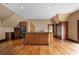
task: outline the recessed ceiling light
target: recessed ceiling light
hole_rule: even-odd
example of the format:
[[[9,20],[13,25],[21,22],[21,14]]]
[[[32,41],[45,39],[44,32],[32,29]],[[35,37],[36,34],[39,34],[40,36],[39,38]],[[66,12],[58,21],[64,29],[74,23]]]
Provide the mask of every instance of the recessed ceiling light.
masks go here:
[[[24,7],[22,6],[19,8],[24,9]]]
[[[48,9],[52,9],[52,7],[48,7]]]

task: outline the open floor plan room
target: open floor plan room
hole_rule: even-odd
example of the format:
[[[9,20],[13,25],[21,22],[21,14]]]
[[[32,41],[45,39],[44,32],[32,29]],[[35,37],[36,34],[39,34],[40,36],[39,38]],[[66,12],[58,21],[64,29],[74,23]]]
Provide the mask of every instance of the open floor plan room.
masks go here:
[[[79,4],[77,3],[71,3],[73,4],[69,3],[0,3],[0,55],[75,55],[79,54],[79,23]]]

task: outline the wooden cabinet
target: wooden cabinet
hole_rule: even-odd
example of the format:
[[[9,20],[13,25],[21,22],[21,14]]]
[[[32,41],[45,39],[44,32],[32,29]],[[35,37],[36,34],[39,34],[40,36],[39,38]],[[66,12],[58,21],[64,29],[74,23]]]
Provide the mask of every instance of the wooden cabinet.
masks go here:
[[[20,28],[14,28],[14,34],[15,38],[19,38],[20,36]]]
[[[20,22],[16,28],[14,28],[15,36],[15,38],[25,38],[25,35],[27,31],[27,22]]]
[[[50,37],[52,36],[50,33],[46,32],[42,33],[36,32],[32,33],[27,33],[26,38],[26,42],[25,40],[26,44],[30,44],[41,45],[49,45],[50,44],[50,40],[51,38]],[[51,36],[50,36],[50,35],[51,35]]]
[[[13,40],[14,38],[14,32],[6,32],[5,35],[6,40]]]

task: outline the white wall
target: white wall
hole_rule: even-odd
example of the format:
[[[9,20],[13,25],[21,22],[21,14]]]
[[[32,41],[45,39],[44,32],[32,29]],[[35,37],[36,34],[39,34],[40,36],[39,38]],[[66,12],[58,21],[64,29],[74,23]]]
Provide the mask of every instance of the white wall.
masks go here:
[[[74,13],[72,16],[69,17],[68,22],[68,38],[72,39],[73,40],[77,41],[77,21],[79,18],[79,12]]]
[[[1,19],[0,21],[0,40],[4,39],[5,37],[4,38],[5,35],[3,31],[2,32],[1,23]]]
[[[0,21],[0,29],[1,27],[1,19]]]
[[[7,7],[0,3],[0,18],[3,19],[13,14],[14,12],[11,10],[7,8]]]
[[[48,24],[50,24],[50,20],[44,19],[31,19],[33,20],[28,20],[35,23],[35,31],[37,32],[41,32],[42,31],[47,32],[48,30]]]

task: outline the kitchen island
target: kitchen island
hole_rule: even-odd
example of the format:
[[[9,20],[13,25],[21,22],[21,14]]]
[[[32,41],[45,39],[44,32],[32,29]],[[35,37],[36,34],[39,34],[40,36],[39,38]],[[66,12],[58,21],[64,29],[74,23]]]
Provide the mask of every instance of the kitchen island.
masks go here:
[[[28,34],[27,32],[26,39],[25,40],[26,44],[39,45],[49,45],[50,43],[50,39],[54,37],[53,36],[52,33],[48,32],[29,32]]]

